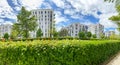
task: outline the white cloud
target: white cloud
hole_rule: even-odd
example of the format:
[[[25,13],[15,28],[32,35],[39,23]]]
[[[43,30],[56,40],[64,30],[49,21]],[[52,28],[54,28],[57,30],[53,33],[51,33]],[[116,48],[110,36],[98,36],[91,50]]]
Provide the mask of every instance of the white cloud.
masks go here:
[[[45,2],[41,4],[43,5],[45,9],[52,9],[52,7],[49,3]]]
[[[6,18],[15,19],[16,16],[15,15],[13,12],[13,9],[9,6],[7,1],[5,0],[0,0],[0,18]]]
[[[61,22],[68,22],[66,21],[70,20],[65,17],[61,15],[63,14],[59,11],[55,11],[56,15],[55,13],[55,18],[56,24],[57,24]]]
[[[4,20],[2,19],[0,19],[0,23],[4,23]]]
[[[116,30],[115,28],[115,32],[118,36],[120,33],[117,29]]]
[[[64,4],[63,0],[52,0],[53,2],[54,3],[55,3],[57,7],[64,8],[65,6],[65,2]]]
[[[109,14],[111,13],[107,14],[103,14],[98,17],[100,18],[99,23],[102,23],[100,24],[104,25],[105,28],[116,28],[118,26],[112,21],[111,21],[107,19],[113,15],[117,15],[113,13]]]
[[[22,5],[23,6],[24,6],[29,10],[34,9],[38,9],[42,4],[44,0],[20,0],[20,1]]]
[[[2,24],[8,24],[12,25],[14,24],[10,21],[6,21]]]

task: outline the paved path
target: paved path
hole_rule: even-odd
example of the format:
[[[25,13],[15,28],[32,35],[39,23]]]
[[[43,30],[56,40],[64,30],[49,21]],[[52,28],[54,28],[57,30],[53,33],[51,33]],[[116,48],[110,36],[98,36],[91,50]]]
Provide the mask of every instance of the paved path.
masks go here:
[[[105,65],[120,65],[120,51],[108,64]]]

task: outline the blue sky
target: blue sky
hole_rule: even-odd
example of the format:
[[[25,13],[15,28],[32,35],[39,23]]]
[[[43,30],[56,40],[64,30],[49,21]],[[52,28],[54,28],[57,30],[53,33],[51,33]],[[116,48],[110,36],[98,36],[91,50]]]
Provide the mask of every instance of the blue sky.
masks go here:
[[[56,27],[58,31],[62,26],[66,26],[71,24],[75,22],[80,22],[80,23],[88,25],[93,24],[99,23],[103,25],[104,25],[105,29],[105,31],[110,30],[117,30],[114,28],[118,27],[111,21],[107,19],[112,16],[117,14],[117,13],[114,7],[114,3],[103,2],[105,1],[103,0],[0,0],[0,24],[5,23],[11,23],[16,22],[16,16],[19,11],[20,11],[21,7],[22,6],[26,7],[27,10],[38,9],[53,9],[55,14],[57,15],[55,15]]]

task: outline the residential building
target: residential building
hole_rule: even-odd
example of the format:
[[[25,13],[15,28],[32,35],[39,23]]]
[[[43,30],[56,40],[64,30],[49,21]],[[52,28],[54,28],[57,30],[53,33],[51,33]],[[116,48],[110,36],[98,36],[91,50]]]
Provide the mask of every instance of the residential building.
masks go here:
[[[92,33],[93,34],[94,34],[98,37],[96,38],[100,38],[102,34],[103,36],[104,34],[104,26],[98,23],[99,24],[92,24],[88,26],[88,31]]]
[[[78,37],[78,33],[81,31],[87,32],[87,26],[79,23],[74,23],[72,24],[67,27],[66,27],[68,31],[68,35],[72,37]]]
[[[115,31],[107,31],[106,33],[105,31],[105,36],[108,37],[112,36],[110,35],[115,35]]]
[[[0,38],[2,38],[6,32],[7,33],[10,35],[11,34],[12,24],[13,23],[3,23],[5,24],[1,24],[0,27]]]
[[[50,37],[51,35],[50,34],[51,30],[52,32],[55,24],[53,23],[55,23],[54,18],[55,18],[54,11],[51,9],[36,9],[38,10],[34,10],[30,11],[32,12],[32,16],[33,14],[37,19],[37,21],[36,21],[38,25],[37,29],[41,28],[40,29],[42,30],[43,36],[41,37]],[[32,31],[34,32],[30,32],[32,38],[35,38],[36,36],[36,31]]]

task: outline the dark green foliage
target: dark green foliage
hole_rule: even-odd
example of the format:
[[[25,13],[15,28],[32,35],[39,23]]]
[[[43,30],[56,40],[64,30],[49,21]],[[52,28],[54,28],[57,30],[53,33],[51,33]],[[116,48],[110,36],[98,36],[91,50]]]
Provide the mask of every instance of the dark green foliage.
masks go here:
[[[34,31],[35,30],[37,26],[36,19],[34,16],[31,16],[31,12],[26,10],[25,7],[22,7],[20,12],[18,13],[17,17],[17,21],[13,26],[13,30],[17,31],[19,35],[17,36],[21,36],[27,38],[29,37],[29,33],[30,31]]]
[[[39,37],[40,38],[43,34],[40,28],[39,28],[36,33],[36,37]]]
[[[97,38],[96,34],[93,34],[92,36],[93,38]]]
[[[79,32],[79,38],[81,39],[85,39],[86,35],[85,37],[85,32]]]
[[[120,50],[120,43],[119,39],[118,41],[111,40],[110,42],[109,40],[103,41],[86,41],[72,40],[52,41],[47,40],[49,41],[42,40],[44,41],[38,41],[28,42],[30,41],[22,42],[16,42],[7,43],[9,42],[3,43],[1,43],[0,48],[0,65],[99,65],[105,61],[105,60],[109,59],[110,56],[116,53]]]
[[[6,33],[5,32],[4,37],[7,41],[9,39],[9,35],[10,34]]]
[[[58,37],[58,33],[59,34],[56,30],[53,34],[53,37]]]
[[[87,39],[90,39],[92,35],[92,33],[90,32],[86,32],[86,35]]]

